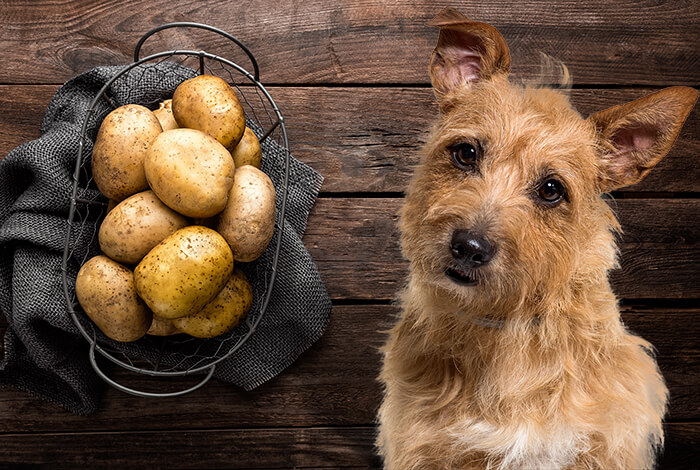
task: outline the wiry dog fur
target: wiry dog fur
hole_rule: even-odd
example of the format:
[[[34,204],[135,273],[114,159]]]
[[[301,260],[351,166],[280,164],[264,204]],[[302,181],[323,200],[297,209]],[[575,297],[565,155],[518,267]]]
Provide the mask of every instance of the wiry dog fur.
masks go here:
[[[438,469],[636,469],[653,467],[656,448],[663,443],[662,420],[666,410],[667,391],[648,342],[628,332],[621,321],[617,302],[608,281],[608,271],[616,266],[615,236],[620,226],[600,194],[639,181],[669,150],[698,95],[692,88],[674,87],[582,119],[562,93],[548,89],[515,86],[508,82],[510,59],[505,41],[493,27],[470,20],[448,8],[432,22],[442,29],[429,71],[442,113],[424,149],[423,158],[408,189],[401,216],[402,248],[412,267],[407,287],[401,295],[402,313],[385,346],[381,377],[386,393],[379,413],[380,431],[378,446],[387,470]],[[467,272],[476,285],[459,285],[446,275],[446,269],[456,266],[449,242],[456,230],[479,231],[497,248],[489,264]],[[565,196],[557,206],[544,205],[536,193],[544,180],[554,178],[564,184]],[[475,166],[469,170],[455,165],[451,148],[466,141],[481,149]]]

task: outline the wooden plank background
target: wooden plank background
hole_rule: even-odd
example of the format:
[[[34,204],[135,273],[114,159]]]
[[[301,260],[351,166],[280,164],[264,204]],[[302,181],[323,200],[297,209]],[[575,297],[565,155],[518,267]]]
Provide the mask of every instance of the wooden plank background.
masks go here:
[[[283,374],[249,394],[215,381],[187,396],[175,399],[144,400],[107,388],[99,413],[88,418],[75,416],[14,389],[0,389],[0,468],[18,464],[116,466],[243,468],[377,468],[381,463],[373,456],[374,418],[381,391],[375,379],[379,365],[378,348],[397,311],[391,303],[407,272],[398,247],[397,211],[429,126],[437,113],[427,75],[427,63],[438,33],[424,23],[448,4],[499,28],[512,50],[514,79],[527,81],[538,74],[540,51],[564,61],[574,76],[573,104],[585,115],[671,85],[700,86],[700,9],[695,1],[588,1],[458,2],[353,0],[331,3],[318,0],[273,1],[64,1],[0,0],[0,159],[18,144],[37,137],[43,113],[55,90],[68,79],[97,65],[129,63],[137,39],[148,29],[170,21],[200,21],[227,30],[245,42],[259,61],[262,79],[285,116],[294,155],[321,172],[326,178],[303,240],[316,261],[335,305],[326,335]],[[691,114],[672,152],[640,185],[615,194],[612,204],[626,232],[621,240],[622,267],[612,275],[627,326],[657,346],[660,366],[672,392],[663,469],[697,468],[700,427],[700,296],[698,239],[700,232],[700,121],[697,107]],[[152,37],[143,53],[176,48],[203,49],[229,57],[236,54],[223,41],[192,31],[177,33],[171,30]],[[164,382],[116,371],[115,378],[138,387],[155,390],[177,389],[193,382],[191,378]]]

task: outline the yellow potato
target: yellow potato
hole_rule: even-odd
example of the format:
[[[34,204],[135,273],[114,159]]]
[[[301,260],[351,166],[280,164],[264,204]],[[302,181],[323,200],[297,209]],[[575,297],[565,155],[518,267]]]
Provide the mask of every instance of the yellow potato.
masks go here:
[[[231,151],[231,152],[236,168],[246,165],[250,165],[259,168],[261,167],[262,153],[260,143],[255,134],[250,128],[246,127],[244,134],[240,141]]]
[[[175,319],[171,322],[181,332],[200,338],[209,338],[221,335],[233,329],[250,310],[253,300],[253,291],[246,275],[237,267],[227,283],[215,298],[200,311],[195,314]]]
[[[156,315],[153,315],[153,319],[151,325],[146,334],[154,336],[169,336],[181,333],[173,324],[172,320],[161,318]]]
[[[169,235],[188,224],[187,219],[174,211],[161,202],[152,191],[145,191],[131,196],[119,203],[114,209],[110,211],[101,224],[98,236],[100,246],[104,254],[116,261],[129,264],[136,264],[156,245]]]
[[[105,335],[117,341],[124,342],[136,341],[145,335],[152,321],[152,313],[138,296],[134,286],[134,277],[132,271],[107,257],[101,255],[92,258],[81,267],[76,279],[76,294],[80,304],[87,315]]]
[[[160,123],[163,131],[173,129],[175,129],[179,127],[173,115],[172,110],[172,99],[171,99],[160,102],[159,109],[153,111],[153,113],[156,117]]]
[[[230,192],[228,202],[224,210],[220,215],[217,230],[226,240],[231,248],[236,261],[248,262],[257,259],[266,249],[274,233],[275,215],[275,191],[273,183],[265,173],[255,167],[247,165],[235,170],[233,187]]]
[[[192,129],[181,128],[166,131],[159,135],[148,149],[144,163],[147,180],[154,192],[162,202],[174,210],[189,217],[204,218],[213,216],[222,211],[226,204],[228,193],[233,183],[234,164],[230,153],[216,140],[200,131]]]
[[[143,106],[130,104],[120,107],[109,113],[102,123],[97,135],[92,154],[92,175],[97,186],[102,193],[109,198],[120,201],[133,194],[148,188],[143,163],[147,148],[162,131],[161,125],[155,115],[149,110]]]
[[[245,113],[234,91],[229,84],[219,77],[208,75],[202,75],[185,81],[178,86],[173,95],[172,108],[173,114],[179,126],[188,128],[197,129],[211,136],[226,147],[232,147],[236,145],[243,135],[245,128]]]
[[[177,231],[158,244],[143,258],[134,271],[135,286],[138,293],[156,315],[166,319],[172,319],[196,313],[215,297],[227,282],[233,270],[233,257],[230,249],[225,240],[214,230],[201,226],[188,226]]]

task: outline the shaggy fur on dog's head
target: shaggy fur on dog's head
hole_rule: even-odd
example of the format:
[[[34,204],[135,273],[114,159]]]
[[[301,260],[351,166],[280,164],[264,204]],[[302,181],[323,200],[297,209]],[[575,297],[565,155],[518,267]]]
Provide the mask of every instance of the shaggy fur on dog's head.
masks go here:
[[[379,445],[388,469],[481,468],[645,468],[652,464],[654,446],[662,441],[661,423],[668,395],[653,358],[645,352],[651,345],[625,331],[606,275],[616,264],[615,234],[620,226],[600,194],[639,181],[670,149],[697,97],[695,89],[671,87],[636,101],[597,113],[585,119],[573,109],[565,95],[551,89],[512,85],[508,80],[510,57],[505,41],[492,26],[470,20],[448,8],[432,22],[442,29],[429,69],[441,114],[430,135],[401,211],[402,250],[412,266],[408,286],[402,296],[404,310],[386,345],[382,377],[387,393],[380,412],[381,433]],[[456,263],[450,247],[456,230],[481,234],[495,247],[493,258],[485,265],[469,270]],[[554,179],[563,191],[556,203],[543,198],[543,186]],[[476,157],[466,166],[459,159],[460,145],[469,144]],[[445,273],[455,269],[474,285],[461,285]],[[486,328],[474,319],[498,320],[502,328]]]

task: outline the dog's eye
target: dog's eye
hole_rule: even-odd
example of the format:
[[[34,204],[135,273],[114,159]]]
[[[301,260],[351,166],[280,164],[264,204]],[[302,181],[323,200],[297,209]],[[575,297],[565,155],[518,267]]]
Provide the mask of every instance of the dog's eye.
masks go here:
[[[468,170],[474,169],[480,156],[478,146],[467,142],[455,144],[449,147],[454,165],[461,169]]]
[[[566,196],[566,192],[565,188],[561,182],[553,178],[549,178],[542,183],[537,190],[537,194],[541,201],[550,206],[558,205]]]

